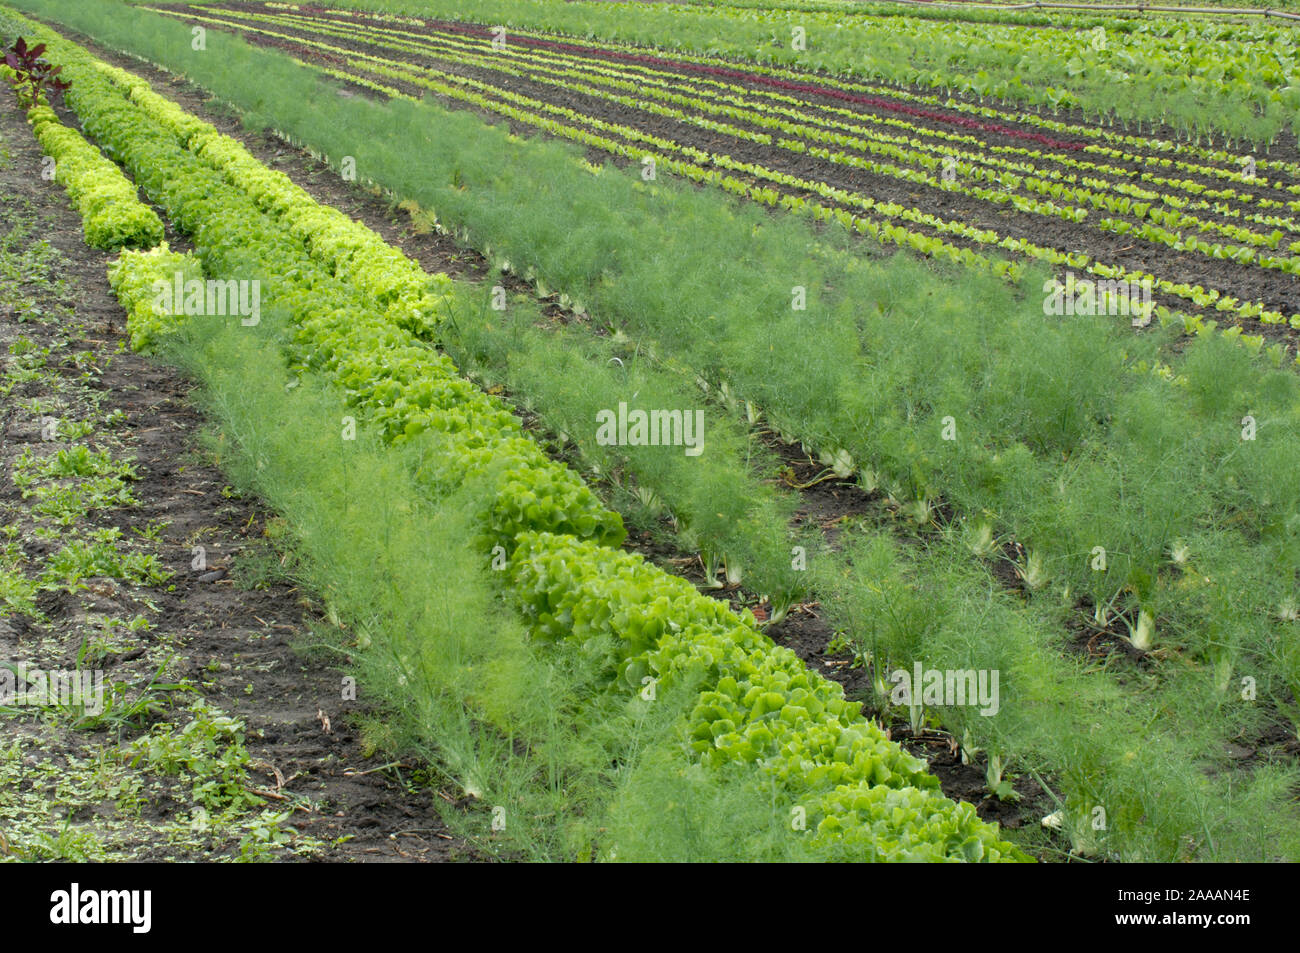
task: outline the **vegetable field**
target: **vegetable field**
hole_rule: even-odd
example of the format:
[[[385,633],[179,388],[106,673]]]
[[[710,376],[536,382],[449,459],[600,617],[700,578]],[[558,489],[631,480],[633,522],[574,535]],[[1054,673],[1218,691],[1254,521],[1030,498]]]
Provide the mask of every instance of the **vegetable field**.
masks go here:
[[[1160,311],[1140,310],[1138,320],[1177,318],[1193,329],[1205,320],[1300,326],[1294,283],[1271,280],[1270,270],[1293,278],[1300,273],[1300,235],[1293,220],[1300,207],[1295,164],[1240,156],[1207,147],[1125,135],[999,108],[977,106],[860,83],[824,84],[784,69],[745,70],[713,57],[663,58],[627,46],[555,40],[527,32],[495,52],[489,27],[449,23],[413,29],[411,24],[362,18],[346,12],[303,14],[272,4],[262,8],[190,10],[185,20],[232,29],[252,40],[289,51],[341,78],[390,97],[415,97],[425,91],[650,167],[873,236],[885,245],[898,245],[1010,278],[1022,276],[1026,262],[1039,261],[1158,292]]]
[[[6,413],[7,494],[0,578],[0,720],[75,759],[93,757],[151,781],[177,830],[134,851],[123,795],[89,819],[70,801],[50,817],[0,790],[0,859],[367,859],[343,846],[378,823],[403,859],[573,861],[1276,862],[1300,859],[1300,21],[1236,6],[1195,12],[796,0],[657,3],[401,0],[315,3],[7,0],[0,10],[12,180],[0,250]],[[140,515],[166,465],[143,454],[150,421],[123,411],[112,432],[60,423],[127,385],[61,390],[51,361],[81,340],[152,369],[205,421],[171,450],[212,468],[251,515],[195,512],[172,524]],[[293,630],[315,666],[229,691],[247,651],[224,644],[208,591],[231,616]],[[275,764],[316,750],[256,748],[295,691],[313,731],[356,736],[335,776]],[[107,678],[111,718],[24,675],[33,669]],[[53,258],[27,220],[58,213],[82,224]],[[95,604],[109,592],[135,606],[130,624]],[[90,653],[88,625],[114,637]],[[17,741],[0,773],[24,764]],[[50,782],[55,807],[73,785]]]

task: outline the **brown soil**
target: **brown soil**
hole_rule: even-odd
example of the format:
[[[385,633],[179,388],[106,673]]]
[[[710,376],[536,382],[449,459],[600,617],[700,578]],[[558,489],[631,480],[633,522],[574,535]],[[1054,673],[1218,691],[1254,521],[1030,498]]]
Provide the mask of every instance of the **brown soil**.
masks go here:
[[[53,273],[64,289],[36,287],[29,293],[48,315],[62,308],[75,329],[40,319],[30,304],[0,312],[0,343],[23,337],[45,347],[83,328],[67,350],[90,351],[101,373],[86,386],[97,402],[96,418],[121,410],[126,419],[118,431],[90,436],[88,444],[135,458],[141,478],[130,485],[138,506],[91,512],[88,529],[119,528],[134,551],[154,552],[174,575],[170,584],[138,587],[119,580],[95,578],[85,594],[43,594],[44,621],[19,613],[0,620],[0,659],[24,659],[47,668],[74,667],[86,619],[104,616],[129,618],[151,602],[153,629],[130,636],[140,644],[105,657],[106,678],[142,686],[169,655],[165,681],[190,680],[207,702],[244,722],[255,774],[249,780],[274,808],[296,807],[290,826],[325,845],[314,857],[330,861],[428,861],[472,858],[469,848],[449,836],[432,805],[433,790],[413,783],[411,770],[368,756],[353,721],[366,707],[341,701],[339,669],[319,654],[304,651],[320,618],[314,598],[286,579],[274,577],[249,589],[249,572],[278,556],[263,537],[272,514],[259,501],[234,495],[195,443],[205,421],[189,401],[190,385],[176,370],[124,350],[124,316],[107,283],[105,269],[112,256],[84,245],[80,220],[61,188],[39,177],[41,151],[8,95],[0,107],[0,137],[11,158],[0,167],[5,232],[26,217],[57,252]],[[53,399],[49,387],[38,381],[19,385],[5,403],[0,456],[5,475],[0,501],[6,524],[28,526],[26,504],[11,479],[14,457],[40,442],[40,421],[25,409],[27,399]],[[184,806],[166,792],[147,801],[135,825],[140,839],[131,855],[137,860],[176,859],[178,850],[153,836],[152,830]],[[70,758],[97,744],[115,746],[106,732],[65,731],[41,735],[43,758]],[[162,719],[183,726],[191,695],[175,693]],[[210,562],[205,573],[191,570],[192,546],[201,540]],[[56,544],[28,542],[25,556],[37,561]],[[233,855],[233,845],[215,851],[179,859],[211,860]],[[166,523],[157,542],[146,541],[136,531]],[[29,730],[20,719],[4,729],[16,738]]]

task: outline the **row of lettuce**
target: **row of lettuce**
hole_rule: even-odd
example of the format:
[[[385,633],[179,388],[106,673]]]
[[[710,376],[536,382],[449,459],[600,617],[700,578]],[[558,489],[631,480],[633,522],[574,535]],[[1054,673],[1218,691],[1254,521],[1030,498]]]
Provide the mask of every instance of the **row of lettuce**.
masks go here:
[[[450,0],[327,0],[326,6],[493,24],[732,57],[764,64],[796,65],[839,75],[1048,106],[1169,124],[1192,138],[1214,133],[1266,143],[1293,129],[1300,106],[1300,86],[1295,85],[1296,59],[1288,28],[1267,24],[1221,28],[1185,25],[1168,33],[1025,29],[1009,26],[927,22],[902,18],[842,22],[832,13],[686,8],[673,4],[567,4],[536,0],[490,0],[467,11]],[[793,43],[795,27],[805,30],[806,49]]]
[[[76,131],[62,124],[41,93],[37,102],[23,102],[35,136],[52,164],[44,167],[41,174],[51,177],[65,188],[83,220],[83,232],[86,243],[94,248],[152,247],[162,240],[164,232],[162,223],[155,212],[139,201],[135,187],[115,164],[106,158]],[[10,67],[0,64],[0,77],[11,79],[17,76]]]
[[[426,37],[410,43],[417,33],[391,43],[381,28],[339,28],[320,18],[221,10],[209,15],[159,8],[188,22],[235,29],[265,42],[291,44],[310,54],[313,67],[390,96],[410,98],[390,83],[427,90],[584,145],[639,162],[654,161],[655,169],[822,221],[933,257],[1013,280],[1025,274],[1027,260],[1083,270],[1103,280],[1148,287],[1171,303],[1205,310],[1189,313],[1162,303],[1147,305],[1143,320],[1154,317],[1192,333],[1215,329],[1222,317],[1237,322],[1300,326],[1300,314],[1289,315],[1258,300],[1244,300],[1221,290],[1097,260],[1080,251],[1068,251],[900,203],[877,200],[865,194],[714,151],[708,151],[619,122],[611,122],[572,108],[527,96],[481,79],[435,68],[426,57],[447,58],[446,52],[425,50]],[[1153,220],[1138,224],[1126,217],[1101,219],[1096,226],[1106,231],[1141,238],[1183,252],[1289,272],[1300,270],[1300,259],[1285,253],[1271,256],[1250,246],[1279,246],[1283,232],[1277,227],[1267,236],[1234,225],[1202,220],[1178,211],[1178,199],[1165,211],[1154,208],[1154,194],[1138,189],[1136,211],[1133,197],[1110,198],[1085,189],[1076,199]],[[1023,212],[1081,222],[1087,209],[1057,202],[1068,198],[1065,185],[1006,173],[987,173],[991,188],[966,181],[981,170],[968,162],[955,165],[952,185],[933,175],[945,159],[926,155],[921,172],[793,140],[777,139],[781,147],[945,191],[958,191],[984,201],[1010,205]],[[772,136],[688,115],[686,120],[729,135],[772,142]],[[487,54],[470,64],[477,70],[522,74],[499,61],[517,54]],[[1189,228],[1229,237],[1246,244],[1210,242],[1179,230]],[[1007,193],[1009,177],[1036,185],[1025,195]],[[1242,341],[1257,351],[1266,346],[1263,334],[1243,334]],[[397,58],[356,50],[355,45],[402,51]],[[342,36],[351,46],[342,46],[312,38],[317,33]],[[561,91],[591,92],[588,85],[559,80]],[[1214,194],[1252,200],[1251,192],[1220,189]],[[292,34],[258,25],[258,21],[285,22]],[[1274,346],[1271,357],[1280,364],[1284,349]],[[596,90],[600,96],[621,101],[627,98]],[[422,59],[417,65],[404,59],[413,53]],[[680,112],[655,105],[655,112]],[[1011,252],[1013,260],[1001,258],[999,251]],[[1177,272],[1185,261],[1168,266]]]
[[[594,633],[613,635],[621,648],[616,668],[625,690],[685,683],[700,691],[686,722],[692,746],[707,763],[749,763],[780,786],[787,806],[805,809],[814,845],[827,856],[862,859],[993,860],[1023,858],[967,805],[954,804],[938,793],[938,781],[847,701],[838,686],[808,672],[799,659],[756,632],[752,615],[741,616],[617,546],[625,536],[620,516],[606,509],[573,472],[546,457],[504,405],[461,380],[451,362],[427,343],[439,319],[455,307],[456,291],[445,276],[429,276],[367,229],[313,200],[284,176],[267,169],[238,144],[154,93],[147,84],[33,25],[74,84],[67,97],[89,133],[131,172],[144,191],[193,240],[205,274],[225,277],[268,276],[263,301],[288,312],[294,331],[289,360],[339,386],[353,410],[396,444],[421,438],[431,445],[420,479],[435,495],[468,484],[481,487],[480,533],[485,556],[499,546],[510,556],[510,589],[544,635],[585,641]],[[155,308],[154,282],[198,273],[197,262],[162,247],[124,254],[111,272],[140,347],[168,329]]]
[[[922,171],[937,172],[944,158],[958,159],[955,171],[963,182],[979,180],[997,188],[969,184],[972,194],[987,201],[1013,204],[1012,192],[1019,192],[1016,208],[1076,220],[1086,219],[1089,207],[1142,219],[1149,215],[1156,224],[1217,234],[1248,244],[1277,250],[1286,223],[1280,223],[1269,236],[1181,212],[1189,201],[1121,183],[1059,172],[1049,166],[1059,163],[1108,176],[1131,178],[1136,172],[1013,145],[1024,158],[1011,162],[986,153],[982,140],[960,136],[978,148],[963,154],[946,144],[940,149],[820,115],[831,103],[818,103],[819,109],[771,88],[747,88],[713,78],[712,74],[730,75],[716,59],[711,65],[664,60],[607,46],[557,43],[529,38],[497,49],[475,36],[432,29],[422,34],[384,21],[233,10],[219,12],[222,21],[287,27],[408,54],[435,56],[441,61],[488,69],[582,93],[738,137],[909,180],[940,188],[942,183]],[[835,110],[871,127],[889,120],[906,133],[944,140],[958,138],[944,129],[920,128],[891,114],[945,118],[894,102],[879,101],[886,113],[879,117]],[[1166,184],[1216,199],[1252,203],[1257,196],[1232,189],[1213,189],[1189,181],[1165,180]],[[1259,258],[1260,265],[1292,271],[1297,265],[1283,259]],[[921,167],[920,171],[862,157],[862,152]],[[742,128],[705,118],[705,114],[742,122]],[[784,83],[803,93],[819,90],[805,83]],[[1201,199],[1196,207],[1215,214],[1221,210]],[[748,127],[756,127],[793,137],[785,140]],[[1224,250],[1245,260],[1244,253],[1230,246]],[[1252,176],[1246,184],[1270,184]],[[1073,143],[1049,142],[1057,150]],[[1061,200],[1071,204],[1062,209],[1052,204]],[[1048,160],[1043,168],[1028,160]],[[1169,210],[1157,217],[1162,202]],[[1284,204],[1268,199],[1265,207]],[[1300,209],[1300,202],[1291,202],[1290,210]],[[1184,237],[1175,232],[1172,244]]]

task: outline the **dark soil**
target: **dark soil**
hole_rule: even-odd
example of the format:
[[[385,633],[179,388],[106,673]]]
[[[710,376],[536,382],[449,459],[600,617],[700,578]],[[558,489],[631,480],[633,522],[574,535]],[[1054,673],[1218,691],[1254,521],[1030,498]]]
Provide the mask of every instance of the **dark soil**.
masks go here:
[[[245,722],[255,773],[252,783],[271,806],[296,808],[291,827],[326,844],[316,858],[331,861],[433,861],[473,857],[467,846],[450,838],[432,805],[433,790],[413,783],[411,772],[368,755],[353,721],[366,707],[341,700],[340,671],[323,655],[304,651],[319,620],[316,601],[286,578],[274,577],[249,588],[249,569],[278,556],[263,537],[272,514],[259,501],[235,495],[197,447],[196,437],[206,423],[189,399],[191,385],[174,369],[123,350],[125,318],[107,283],[105,270],[112,256],[83,244],[80,219],[60,187],[39,177],[41,151],[8,95],[0,107],[0,137],[12,158],[0,167],[5,232],[19,215],[29,217],[57,252],[56,277],[67,284],[62,304],[86,330],[74,348],[92,352],[102,373],[87,386],[98,395],[98,414],[125,413],[125,423],[117,434],[125,454],[134,455],[141,478],[130,485],[138,506],[91,512],[93,528],[118,527],[131,542],[150,525],[166,524],[152,549],[174,575],[170,585],[138,590],[116,579],[93,579],[88,594],[42,597],[45,622],[19,615],[0,620],[0,659],[33,658],[52,668],[48,645],[61,646],[66,667],[74,667],[79,642],[78,629],[89,613],[130,617],[142,599],[156,606],[152,630],[131,636],[141,643],[134,649],[109,655],[103,663],[113,680],[147,682],[160,657],[175,656],[166,669],[169,680],[190,679],[208,703]],[[6,401],[0,451],[7,478],[16,454],[40,441],[40,421],[21,408],[24,400],[51,396],[39,382],[20,385]],[[5,344],[21,336],[45,345],[68,329],[11,308],[0,316],[0,338]],[[150,828],[175,813],[179,804],[166,797],[146,802],[139,820],[144,837],[133,860],[174,857],[173,847],[147,839]],[[111,743],[103,734],[66,730],[44,756],[76,753],[85,743]],[[5,479],[0,501],[7,522],[20,519],[27,506],[10,478]],[[203,573],[192,570],[192,545],[201,540],[210,562]],[[183,725],[185,713],[174,709],[163,718]],[[27,554],[38,559],[42,546],[34,543]],[[35,301],[56,293],[36,291]]]

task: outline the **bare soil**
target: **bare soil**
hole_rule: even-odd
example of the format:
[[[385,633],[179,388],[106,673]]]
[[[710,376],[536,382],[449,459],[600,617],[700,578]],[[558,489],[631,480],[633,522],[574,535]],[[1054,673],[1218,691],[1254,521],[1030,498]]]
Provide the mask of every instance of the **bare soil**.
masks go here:
[[[49,669],[75,668],[85,634],[101,620],[146,616],[152,628],[130,634],[98,664],[108,679],[141,691],[160,671],[164,682],[191,686],[189,691],[160,692],[160,711],[135,723],[86,731],[58,719],[1,716],[5,741],[22,740],[24,764],[73,766],[99,754],[115,763],[125,758],[130,741],[161,724],[183,725],[195,697],[243,722],[252,769],[247,784],[271,809],[291,811],[292,845],[313,848],[277,852],[276,859],[398,862],[473,859],[472,851],[448,835],[433,806],[434,790],[407,766],[396,766],[370,755],[353,721],[368,709],[342,699],[338,661],[311,649],[313,627],[321,621],[317,601],[276,569],[281,556],[265,535],[276,516],[259,501],[233,493],[196,438],[206,422],[191,401],[191,385],[177,370],[125,350],[124,316],[105,279],[111,255],[84,245],[80,219],[60,186],[40,178],[41,152],[8,93],[0,101],[0,142],[9,155],[0,165],[0,233],[28,229],[34,242],[49,242],[48,268],[0,302],[0,346],[21,340],[51,349],[50,377],[19,383],[5,399],[0,436],[0,507],[6,525],[18,528],[31,572],[62,540],[37,539],[30,506],[13,482],[14,460],[27,449],[43,453],[39,407],[60,407],[66,419],[83,418],[101,426],[85,443],[136,463],[135,505],[94,511],[68,533],[121,530],[122,546],[139,555],[154,554],[173,575],[168,582],[138,585],[119,579],[92,577],[83,592],[44,592],[38,601],[41,617],[19,612],[0,616],[0,656]],[[184,783],[148,778],[133,811],[123,811],[106,789],[100,803],[62,805],[55,795],[45,802],[49,820],[67,808],[67,820],[112,833],[119,860],[211,860],[238,857],[238,836],[178,841],[169,826],[190,809]],[[37,772],[18,791],[0,791],[0,854],[41,824],[12,805],[23,792],[39,796]],[[63,386],[84,367],[95,368],[80,387]],[[195,544],[207,551],[203,571],[193,569]],[[58,791],[76,779],[69,773],[52,781]],[[112,414],[121,422],[111,429],[101,425]]]

